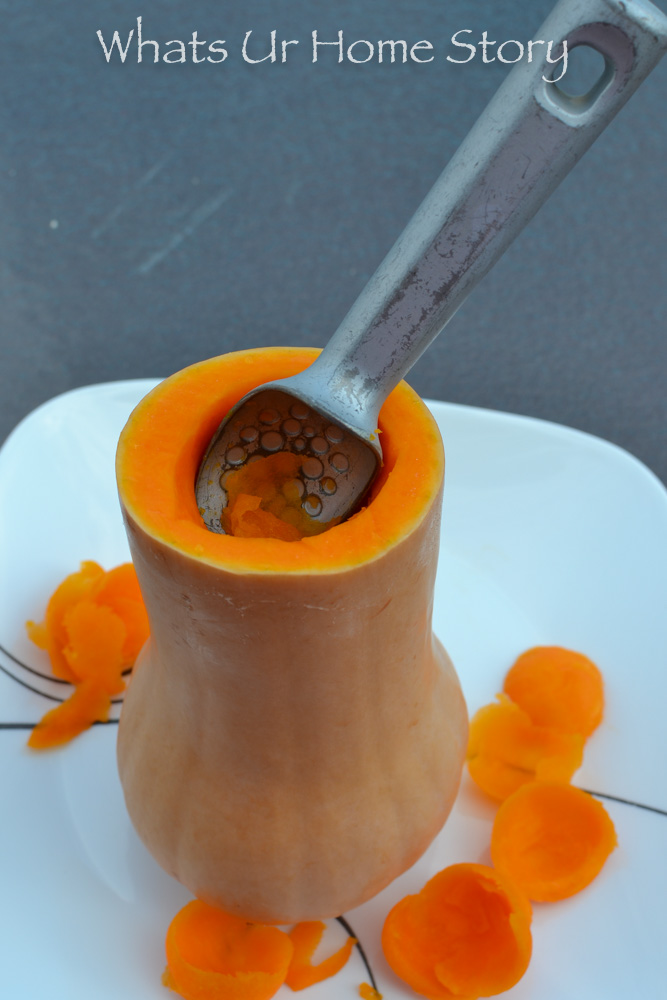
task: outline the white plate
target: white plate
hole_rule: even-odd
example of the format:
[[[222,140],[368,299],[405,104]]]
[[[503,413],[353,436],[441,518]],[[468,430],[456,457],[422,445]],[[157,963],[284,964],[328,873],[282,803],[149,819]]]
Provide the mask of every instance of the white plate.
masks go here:
[[[97,726],[62,750],[38,755],[25,750],[26,730],[7,728],[6,723],[34,723],[65,689],[49,679],[45,656],[25,638],[23,622],[40,615],[52,588],[83,559],[96,559],[108,568],[129,558],[114,483],[113,457],[117,436],[132,407],[155,382],[142,380],[92,386],[56,397],[22,422],[0,451],[0,644],[0,792],[0,995],[7,1000],[166,1000],[161,981],[165,927],[189,895],[158,868],[136,838],[125,811],[115,767],[115,726]],[[647,469],[619,448],[572,430],[525,418],[433,402],[447,450],[447,482],[434,624],[458,667],[471,711],[492,698],[515,655],[534,644],[559,644],[583,651],[599,663],[607,680],[606,722],[590,741],[576,784],[667,811],[667,729],[664,718],[667,695],[667,493]],[[534,907],[534,957],[525,978],[507,995],[515,1000],[608,1000],[666,996],[665,904],[667,900],[667,815],[608,801],[620,844],[594,885],[567,902]],[[423,859],[375,899],[346,915],[364,947],[385,1000],[414,997],[388,970],[378,941],[382,920],[396,899],[419,888],[436,871],[455,861],[486,861],[494,808],[465,779],[453,816]],[[357,951],[336,978],[309,989],[303,1000],[352,1000],[368,974]],[[48,675],[30,674],[20,663]],[[342,930],[333,922],[332,939]],[[283,986],[279,998],[293,995]]]

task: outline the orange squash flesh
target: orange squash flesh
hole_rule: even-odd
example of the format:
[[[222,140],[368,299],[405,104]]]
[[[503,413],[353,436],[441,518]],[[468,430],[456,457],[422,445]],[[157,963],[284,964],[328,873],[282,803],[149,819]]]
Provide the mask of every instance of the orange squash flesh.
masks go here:
[[[617,845],[614,826],[603,806],[589,794],[571,786],[558,783],[536,782],[524,786],[507,798],[498,810],[492,831],[491,852],[495,867],[509,877],[534,901],[549,902],[566,898],[582,890],[598,875],[610,853]]]
[[[120,693],[125,687],[122,676],[123,652],[126,636],[126,631],[123,621],[109,608],[87,600],[78,602],[64,617],[69,641],[63,653],[78,683],[85,681],[96,683],[99,688],[111,695]]]
[[[498,702],[483,707],[472,717],[467,755],[469,773],[477,785],[490,796],[498,800],[503,800],[523,784],[539,778],[568,782],[581,763],[583,754],[583,738],[577,734],[564,732],[533,724],[528,715],[504,695],[498,695]]]
[[[362,1000],[382,1000],[382,994],[374,988],[371,984],[365,982],[359,985],[359,995]]]
[[[107,607],[121,619],[125,627],[126,634],[122,652],[123,668],[132,667],[149,634],[149,623],[135,570],[131,563],[124,563],[108,571],[94,583],[91,595],[96,604]]]
[[[434,1000],[446,1000],[496,995],[512,987],[523,975],[529,963],[532,949],[530,904],[523,894],[508,880],[490,867],[476,864],[457,864],[444,869],[426,884],[420,893],[403,898],[389,913],[382,932],[382,947],[388,962],[396,974],[418,993]]]
[[[90,596],[95,583],[103,574],[103,568],[93,561],[81,562],[80,570],[66,577],[52,595],[48,603],[44,622],[41,626],[29,621],[26,625],[29,637],[39,646],[48,651],[52,669],[56,677],[75,683],[77,678],[67,662],[64,652],[69,640],[65,625],[65,615],[77,602]]]
[[[117,461],[119,492],[134,561],[150,620],[152,638],[141,654],[124,702],[118,738],[119,770],[129,814],[141,838],[161,865],[201,899],[253,921],[284,924],[335,917],[374,895],[420,856],[444,823],[456,796],[465,752],[468,716],[452,664],[431,630],[444,459],[437,425],[414,392],[403,383],[391,394],[380,415],[385,464],[368,505],[354,517],[318,535],[295,540],[211,534],[205,527],[195,504],[194,483],[201,455],[227,409],[255,385],[295,373],[314,361],[317,351],[274,348],[241,352],[194,365],[162,383],[138,405],[120,438]]]
[[[222,514],[222,524],[226,531],[237,537],[279,538],[286,541],[296,541],[308,535],[318,534],[334,525],[339,519],[323,524],[311,518],[303,508],[296,478],[303,459],[297,453],[279,452],[258,459],[226,475],[225,481],[228,503]]]
[[[285,980],[293,949],[289,936],[277,928],[253,924],[210,907],[198,900],[194,900],[183,908],[172,920],[166,936],[167,969],[163,978],[164,983],[187,1000],[267,1000],[273,997]]]
[[[124,564],[106,573],[98,564],[90,561],[81,564],[80,570],[68,576],[57,588],[48,603],[44,623],[26,622],[28,635],[39,647],[48,650],[54,674],[73,683],[76,689],[64,703],[47,712],[29,738],[28,745],[34,749],[46,749],[66,743],[96,722],[108,720],[112,696],[124,691],[123,670],[132,665],[148,636],[148,621],[133,565]]]
[[[585,655],[560,647],[535,647],[521,654],[505,677],[504,692],[525,711],[536,725],[558,729],[564,732],[577,733],[587,739],[602,721],[604,706],[604,696],[602,675],[596,665]]]
[[[356,939],[349,937],[340,949],[323,961],[315,965],[311,964],[311,960],[325,930],[325,924],[320,921],[307,921],[297,924],[289,933],[294,951],[286,979],[287,985],[294,991],[302,990],[336,974],[347,963]]]
[[[72,694],[66,701],[47,712],[32,731],[27,742],[32,749],[40,750],[49,749],[67,743],[91,726],[94,721],[107,721],[112,701],[108,693],[93,683],[86,682],[77,686]]]

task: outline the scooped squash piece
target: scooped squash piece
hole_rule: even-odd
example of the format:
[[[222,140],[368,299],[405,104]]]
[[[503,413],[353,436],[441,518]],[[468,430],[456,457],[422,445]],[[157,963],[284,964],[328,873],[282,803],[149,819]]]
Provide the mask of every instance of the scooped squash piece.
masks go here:
[[[435,1000],[492,996],[511,988],[523,975],[530,961],[532,946],[530,927],[532,915],[529,901],[511,882],[488,866],[476,864],[457,864],[444,869],[428,882],[418,894],[405,897],[389,912],[382,933],[382,946],[386,958],[395,973],[418,993]]]
[[[233,502],[233,506],[224,519],[228,532],[237,537],[277,538],[286,541],[295,541],[300,539],[303,535],[296,526],[290,524],[269,511],[261,508],[262,497],[239,493]]]
[[[65,744],[91,726],[94,721],[104,722],[108,719],[111,703],[110,695],[94,683],[86,682],[77,686],[67,700],[47,712],[32,731],[27,742],[29,747],[36,750],[50,749]]]
[[[81,679],[69,660],[67,650],[73,646],[68,623],[75,608],[83,601],[111,611],[122,621],[125,631],[122,653],[123,668],[131,667],[148,636],[148,619],[134,568],[131,563],[124,563],[106,572],[96,562],[89,560],[81,563],[78,571],[67,576],[58,586],[48,601],[44,622],[26,621],[27,636],[40,648],[48,651],[54,676],[75,683]],[[100,646],[105,641],[100,636]]]
[[[63,651],[65,658],[78,683],[86,681],[111,695],[119,694],[125,687],[122,675],[123,663],[123,649],[126,637],[126,628],[120,617],[107,607],[99,605],[89,600],[81,600],[66,613],[64,621],[69,642]]]
[[[471,720],[468,750],[468,770],[475,783],[490,796],[498,800],[504,799],[523,784],[538,779],[550,779],[567,782],[581,764],[583,753],[583,738],[579,735],[534,725],[527,714],[504,695],[498,695],[498,701],[480,709]]]
[[[179,911],[170,924],[166,939],[167,968],[162,982],[187,1000],[270,1000],[284,982],[292,955],[292,944],[287,934],[277,928],[250,923],[194,900]]]
[[[200,517],[193,490],[197,469],[207,444],[227,410],[253,386],[305,369],[318,352],[303,349],[271,348],[228,355],[197,364],[164,381],[137,406],[120,438],[117,461],[119,492],[134,561],[150,620],[151,638],[139,658],[124,701],[118,737],[119,770],[129,814],[141,838],[161,865],[204,901],[253,921],[284,924],[335,917],[371,897],[416,861],[443,825],[456,796],[465,754],[467,718],[460,687],[449,658],[433,636],[431,622],[444,465],[441,440],[435,422],[415,393],[403,383],[392,392],[380,415],[385,460],[381,475],[365,510],[320,534],[293,541],[210,533]]]
[[[78,573],[71,574],[57,587],[49,602],[44,623],[26,622],[28,635],[39,647],[48,650],[55,675],[75,684],[75,690],[63,704],[47,712],[27,744],[35,749],[47,749],[71,740],[97,721],[107,721],[111,697],[124,691],[123,671],[132,665],[148,634],[148,621],[135,572],[131,564],[123,564],[106,573],[96,562],[83,562]]]
[[[41,648],[48,650],[52,671],[56,677],[75,683],[77,678],[67,661],[64,652],[68,639],[65,623],[65,615],[79,601],[90,596],[95,583],[104,575],[103,568],[93,561],[84,561],[77,572],[68,575],[53,593],[48,603],[44,622],[39,625],[29,620],[26,624],[29,637]]]
[[[348,961],[355,941],[354,937],[349,937],[343,946],[333,954],[316,965],[311,964],[311,960],[325,930],[325,924],[321,921],[307,921],[296,924],[289,933],[294,950],[286,978],[287,985],[294,991],[299,991],[336,974]]]
[[[359,995],[362,1000],[383,1000],[381,993],[370,984],[366,982],[359,985]]]
[[[582,654],[559,647],[534,647],[520,655],[505,678],[504,692],[524,710],[536,725],[558,729],[564,732],[577,733],[587,739],[602,721],[604,706],[603,680],[599,669],[590,659]]]
[[[297,453],[279,452],[258,459],[226,474],[225,487],[228,497],[228,503],[222,513],[222,524],[226,531],[238,537],[280,538],[286,541],[295,541],[307,535],[318,534],[337,523],[340,519],[324,524],[310,517],[303,507],[296,479],[303,460]]]
[[[149,634],[148,618],[133,563],[124,563],[108,571],[101,577],[96,580],[91,593],[94,602],[113,611],[123,622],[126,633],[122,652],[123,666],[127,668],[133,665]]]
[[[608,856],[617,845],[614,826],[603,805],[586,792],[567,784],[542,782],[525,785],[504,801],[497,812],[492,832],[491,851],[494,865],[514,881],[532,900],[544,902],[565,899],[586,887],[600,872]]]

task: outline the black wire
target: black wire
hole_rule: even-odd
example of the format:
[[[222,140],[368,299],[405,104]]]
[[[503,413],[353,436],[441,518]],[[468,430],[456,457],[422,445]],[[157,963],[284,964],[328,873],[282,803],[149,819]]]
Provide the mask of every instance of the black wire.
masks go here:
[[[371,985],[376,992],[379,992],[368,958],[357,936],[348,922],[342,915],[336,918],[350,936],[354,938],[356,943],[356,947],[365,966],[370,979]]]
[[[586,793],[597,798],[601,798],[613,801],[655,813],[660,815],[667,816],[667,811],[659,808],[609,794],[581,788],[581,790]]]

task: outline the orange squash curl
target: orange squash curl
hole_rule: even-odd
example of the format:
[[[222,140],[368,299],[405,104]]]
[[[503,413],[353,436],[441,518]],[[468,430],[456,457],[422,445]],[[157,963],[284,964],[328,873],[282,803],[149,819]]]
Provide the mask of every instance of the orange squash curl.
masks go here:
[[[553,728],[563,732],[579,734],[587,739],[602,721],[604,708],[603,680],[599,668],[587,657],[564,647],[533,647],[518,657],[504,680],[504,692],[525,711],[536,725]]]
[[[170,924],[166,939],[167,966],[162,982],[187,1000],[269,1000],[285,981],[293,950],[289,936],[277,928],[250,923],[194,900],[179,911]]]
[[[388,962],[396,974],[418,993],[433,1000],[459,1000],[495,995],[512,987],[522,977],[529,963],[532,949],[530,904],[524,894],[502,875],[487,866],[476,864],[457,864],[444,869],[431,879],[418,894],[405,897],[396,904],[387,917],[382,934],[382,946]]]
[[[523,784],[538,778],[568,781],[581,764],[583,752],[583,737],[574,733],[565,733],[547,727],[535,725],[527,714],[505,695],[498,695],[498,702],[482,707],[471,720],[467,757],[469,773],[477,785],[493,798],[501,801]]]
[[[48,652],[54,676],[73,683],[74,691],[66,701],[47,712],[32,732],[27,744],[34,749],[46,749],[66,743],[96,722],[108,719],[112,696],[122,693],[125,686],[123,672],[132,666],[148,635],[148,620],[133,565],[126,563],[106,572],[94,561],[82,562],[79,571],[66,577],[51,596],[43,623],[26,622],[29,639]]]
[[[496,868],[510,878],[534,901],[551,902],[566,898],[582,890],[599,874],[606,860],[617,844],[614,826],[603,805],[586,792],[566,784],[543,782],[536,782],[522,786],[501,805],[496,815],[491,838],[491,855]]]

